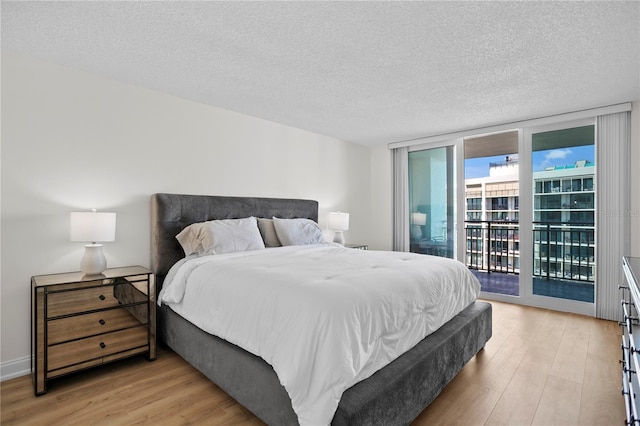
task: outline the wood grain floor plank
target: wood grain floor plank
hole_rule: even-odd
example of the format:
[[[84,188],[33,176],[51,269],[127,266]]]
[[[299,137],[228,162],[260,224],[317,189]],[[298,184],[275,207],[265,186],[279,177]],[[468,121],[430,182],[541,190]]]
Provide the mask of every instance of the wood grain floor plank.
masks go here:
[[[485,386],[474,384],[470,384],[465,386],[463,390],[458,393],[458,400],[440,407],[436,406],[437,410],[428,410],[416,419],[413,423],[414,426],[447,425],[457,425],[464,426],[478,424],[483,424],[490,415],[501,394]],[[460,400],[464,400],[466,404],[460,404]]]
[[[532,422],[545,387],[548,374],[553,364],[554,358],[550,356],[540,356],[532,351],[528,351],[494,409],[486,423],[488,425],[528,425]]]
[[[531,424],[537,426],[561,426],[573,424],[578,424],[581,398],[582,384],[551,375],[549,375],[542,395],[533,420]]]

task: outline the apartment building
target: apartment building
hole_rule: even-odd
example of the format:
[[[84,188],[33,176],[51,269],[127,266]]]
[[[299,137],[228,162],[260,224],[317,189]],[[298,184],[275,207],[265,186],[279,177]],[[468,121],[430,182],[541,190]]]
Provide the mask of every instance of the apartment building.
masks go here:
[[[595,277],[595,185],[594,164],[587,161],[579,161],[572,165],[550,167],[543,171],[534,173],[534,275],[539,276],[593,282]]]
[[[533,275],[542,278],[565,279],[594,282],[595,274],[595,240],[594,236],[595,212],[595,189],[594,164],[584,160],[571,165],[551,166],[542,171],[534,172],[534,262]],[[489,176],[465,180],[465,197],[466,201],[465,224],[467,249],[466,258],[468,266],[475,269],[517,274],[520,270],[519,203],[518,156],[507,156],[504,161],[489,164]]]

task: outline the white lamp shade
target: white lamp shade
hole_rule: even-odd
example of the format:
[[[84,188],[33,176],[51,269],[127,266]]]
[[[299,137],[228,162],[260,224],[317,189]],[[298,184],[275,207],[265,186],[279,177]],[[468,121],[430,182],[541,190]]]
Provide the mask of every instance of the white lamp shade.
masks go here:
[[[416,213],[411,213],[411,224],[416,225],[422,226],[426,225],[427,215],[424,213],[414,212]]]
[[[96,212],[70,212],[70,241],[85,242],[106,242],[115,240],[116,222],[116,213]]]
[[[340,212],[331,212],[329,214],[328,225],[329,229],[336,231],[344,231],[349,229],[349,214]]]

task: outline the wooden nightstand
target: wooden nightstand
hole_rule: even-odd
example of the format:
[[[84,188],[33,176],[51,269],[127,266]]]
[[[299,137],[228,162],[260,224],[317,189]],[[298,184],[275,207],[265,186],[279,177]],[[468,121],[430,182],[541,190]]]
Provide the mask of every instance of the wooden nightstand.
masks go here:
[[[358,249],[363,250],[368,250],[368,245],[362,244],[345,244],[344,246],[348,248]]]
[[[32,333],[32,373],[35,395],[45,394],[48,380],[108,362],[139,354],[146,353],[150,361],[156,358],[155,324],[155,277],[148,269],[138,266],[106,269],[101,275],[86,276],[79,272],[35,276],[31,278],[32,292]]]

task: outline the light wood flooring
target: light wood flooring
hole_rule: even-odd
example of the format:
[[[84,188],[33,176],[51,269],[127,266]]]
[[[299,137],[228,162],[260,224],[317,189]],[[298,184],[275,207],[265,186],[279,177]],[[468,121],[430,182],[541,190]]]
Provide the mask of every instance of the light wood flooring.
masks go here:
[[[620,329],[615,322],[598,320],[582,316],[496,302],[490,302],[494,305],[493,336],[486,346],[445,389],[439,397],[414,421],[415,425],[624,425],[624,403],[621,395],[620,344]],[[67,377],[50,385],[46,395],[34,397],[30,375],[0,383],[0,417],[2,425],[134,425],[139,424],[162,425],[259,425],[263,423],[167,348],[160,347],[158,358],[154,363],[138,357]]]

